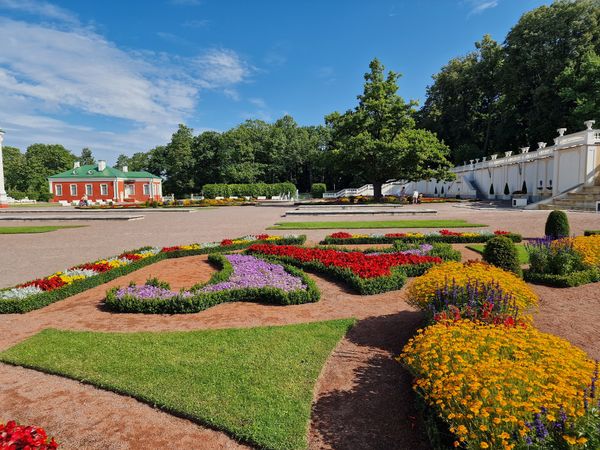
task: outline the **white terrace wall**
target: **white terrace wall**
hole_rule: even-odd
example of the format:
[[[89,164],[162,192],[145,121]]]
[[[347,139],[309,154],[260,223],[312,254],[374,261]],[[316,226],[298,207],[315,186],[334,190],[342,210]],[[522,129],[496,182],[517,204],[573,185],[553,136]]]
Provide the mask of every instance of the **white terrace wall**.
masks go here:
[[[585,121],[586,129],[566,136],[564,128],[558,130],[559,136],[554,139],[554,145],[547,147],[546,143],[540,142],[537,149],[530,151],[529,147],[521,148],[520,153],[505,152],[504,156],[494,155],[487,158],[472,160],[467,164],[452,169],[456,176],[456,180],[451,182],[442,182],[435,180],[406,183],[396,183],[390,187],[389,194],[399,195],[403,193],[410,195],[415,190],[428,196],[438,196],[470,198],[477,196],[492,199],[508,199],[515,193],[520,192],[525,182],[529,202],[535,202],[552,196],[556,196],[584,185],[600,184],[600,130],[592,129],[594,121]],[[503,195],[507,184],[509,195]],[[492,185],[494,194],[490,194]]]

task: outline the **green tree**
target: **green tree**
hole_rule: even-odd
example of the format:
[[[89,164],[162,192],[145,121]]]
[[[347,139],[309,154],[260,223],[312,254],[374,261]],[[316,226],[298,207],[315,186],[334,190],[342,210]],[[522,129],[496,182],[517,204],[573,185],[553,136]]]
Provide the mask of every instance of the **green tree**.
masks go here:
[[[164,171],[165,179],[163,191],[173,193],[177,196],[188,194],[194,189],[193,176],[192,172],[194,164],[192,153],[193,133],[192,129],[180,123],[178,130],[172,136],[170,143],[165,148],[162,160]]]
[[[580,65],[573,63],[568,65],[558,79],[558,83],[561,87],[559,94],[563,100],[575,105],[572,114],[572,121],[579,124],[586,120],[596,120],[596,124],[600,124],[600,55],[593,51],[587,52]]]
[[[398,88],[397,81],[400,75],[391,71],[385,76],[384,66],[375,58],[370,64],[370,71],[365,74],[364,92],[358,96],[358,106],[342,114],[335,112],[326,117],[326,122],[332,133],[332,144],[339,164],[345,166],[347,171],[352,171],[360,179],[373,183],[375,198],[382,198],[381,190],[383,183],[390,179],[414,180],[428,178],[447,179],[451,177],[449,170],[450,164],[446,157],[449,149],[431,132],[415,129],[414,115],[416,103],[412,101],[407,103],[397,93]]]
[[[6,190],[11,191],[15,190],[20,191],[26,191],[28,187],[28,182],[26,168],[26,162],[25,157],[18,148],[3,145],[2,150]]]
[[[79,159],[81,165],[92,165],[96,164],[95,158],[93,156],[91,149],[90,149],[86,147],[82,149]]]
[[[62,172],[72,168],[76,157],[68,150],[58,144],[41,144],[37,143],[28,147],[25,154],[26,167],[26,171],[28,182],[28,191],[38,199],[42,200],[47,199],[49,189],[47,177]]]

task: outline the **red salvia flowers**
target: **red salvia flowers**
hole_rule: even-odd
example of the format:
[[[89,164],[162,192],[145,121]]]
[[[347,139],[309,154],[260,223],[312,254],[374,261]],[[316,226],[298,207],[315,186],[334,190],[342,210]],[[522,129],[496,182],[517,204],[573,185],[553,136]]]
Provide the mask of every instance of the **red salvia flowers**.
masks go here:
[[[390,269],[395,266],[414,264],[441,263],[442,261],[440,257],[423,256],[399,253],[384,253],[373,255],[366,255],[360,252],[346,252],[329,249],[308,248],[286,245],[255,244],[248,248],[250,252],[276,256],[289,257],[302,262],[316,261],[324,265],[350,269],[353,273],[362,278],[373,278],[391,275]]]
[[[44,429],[39,427],[18,425],[15,421],[9,421],[6,425],[0,424],[0,450],[56,450],[58,446],[53,437],[48,443],[48,438]]]

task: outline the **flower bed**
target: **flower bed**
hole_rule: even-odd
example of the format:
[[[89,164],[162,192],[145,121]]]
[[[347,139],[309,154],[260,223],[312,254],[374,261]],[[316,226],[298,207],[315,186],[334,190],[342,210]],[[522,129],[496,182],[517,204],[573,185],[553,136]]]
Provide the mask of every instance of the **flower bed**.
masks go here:
[[[443,229],[438,232],[422,233],[416,232],[377,234],[353,234],[345,232],[337,232],[327,236],[321,243],[325,245],[371,244],[377,244],[392,243],[396,241],[419,243],[432,243],[436,242],[449,243],[483,243],[498,235],[506,236],[515,242],[520,242],[522,239],[521,235],[500,230],[496,230],[494,233],[486,232],[457,232]]]
[[[14,421],[8,421],[5,425],[0,422],[0,449],[5,450],[56,450],[59,446],[52,437],[49,442],[45,429],[39,427],[19,425]]]
[[[592,235],[554,240],[547,238],[536,240],[526,246],[530,261],[530,268],[524,272],[524,276],[527,281],[558,287],[571,287],[593,282],[600,281],[600,235]]]
[[[425,311],[431,311],[433,306],[436,313],[442,312],[440,308],[440,300],[447,304],[452,304],[453,295],[462,312],[470,305],[483,307],[489,294],[493,297],[489,299],[499,301],[499,292],[493,295],[493,291],[502,291],[502,297],[506,299],[508,307],[523,314],[530,308],[537,305],[538,297],[520,278],[509,272],[482,262],[470,262],[466,263],[454,262],[448,262],[432,267],[422,276],[413,280],[408,289],[408,303]],[[472,295],[478,297],[473,300]],[[453,293],[456,288],[457,293]],[[466,299],[463,294],[467,294]]]
[[[432,411],[431,418],[442,428],[430,427],[433,440],[461,448],[494,449],[564,449],[575,448],[597,449],[600,442],[598,431],[600,424],[595,387],[598,378],[597,365],[580,350],[562,339],[539,331],[529,326],[488,325],[465,320],[461,320],[453,323],[442,322],[421,330],[405,347],[400,359],[415,376],[414,388]]]
[[[220,242],[215,242],[159,248],[146,247],[136,250],[124,253],[118,256],[80,265],[44,278],[33,280],[15,287],[0,290],[0,313],[22,313],[43,307],[49,304],[84,291],[141,268],[167,258],[173,258],[219,252],[224,252],[244,249],[256,242],[268,242],[272,244],[303,244],[306,236],[271,236],[265,235],[252,235],[241,238],[227,239]]]
[[[385,252],[372,254],[323,248],[310,248],[290,246],[277,246],[266,244],[255,244],[248,248],[247,253],[273,256],[280,260],[305,268],[328,274],[345,282],[362,294],[372,294],[401,288],[405,281],[406,276],[418,276],[434,264],[438,264],[442,262],[441,258],[401,252]]]
[[[221,270],[215,274],[207,284],[201,284],[179,292],[171,291],[166,284],[154,281],[141,286],[131,285],[127,287],[109,289],[106,298],[106,306],[113,311],[124,312],[169,314],[198,312],[223,302],[250,301],[282,305],[299,304],[318,301],[320,295],[315,283],[299,269],[267,261],[253,256],[237,254],[226,255],[210,254],[209,259],[212,263],[220,266]]]

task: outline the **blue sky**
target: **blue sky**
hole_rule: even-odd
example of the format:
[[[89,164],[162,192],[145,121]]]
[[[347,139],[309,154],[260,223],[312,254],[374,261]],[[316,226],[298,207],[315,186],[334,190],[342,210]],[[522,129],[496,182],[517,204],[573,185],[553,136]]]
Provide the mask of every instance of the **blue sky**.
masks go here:
[[[114,161],[119,153],[131,154],[166,143],[179,122],[197,130],[225,130],[251,117],[271,121],[290,113],[301,125],[322,124],[324,114],[353,107],[370,60],[377,56],[387,68],[402,73],[400,95],[422,101],[432,75],[452,57],[472,51],[474,42],[487,33],[501,42],[522,13],[550,1],[532,0],[308,0],[304,1],[132,0],[79,1],[0,0],[0,27],[3,42],[0,46],[0,127],[6,131],[5,144],[25,148],[33,142],[60,143],[76,153],[88,145],[98,157]]]

